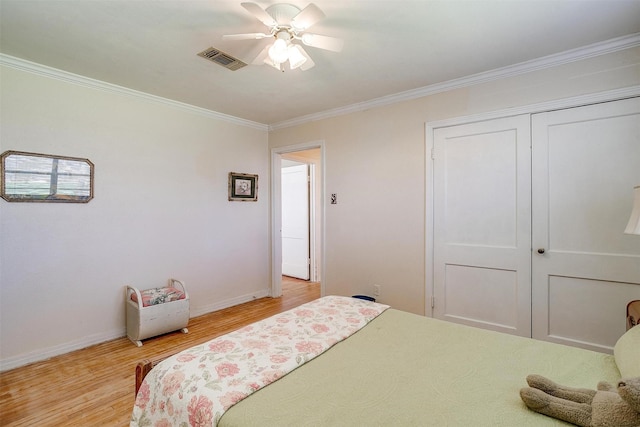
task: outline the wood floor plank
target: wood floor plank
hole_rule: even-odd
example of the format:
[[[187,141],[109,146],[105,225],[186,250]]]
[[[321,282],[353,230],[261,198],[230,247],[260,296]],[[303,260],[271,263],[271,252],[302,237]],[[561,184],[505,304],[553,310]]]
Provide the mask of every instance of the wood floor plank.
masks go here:
[[[146,358],[151,359],[177,352],[283,311],[299,306],[320,296],[320,284],[283,277],[283,296],[279,298],[264,298],[190,319],[188,334],[176,332],[145,340],[143,347],[137,347],[126,338],[120,338],[29,365],[0,373],[0,426],[12,427],[27,426],[128,426],[134,399],[135,375],[135,363]]]

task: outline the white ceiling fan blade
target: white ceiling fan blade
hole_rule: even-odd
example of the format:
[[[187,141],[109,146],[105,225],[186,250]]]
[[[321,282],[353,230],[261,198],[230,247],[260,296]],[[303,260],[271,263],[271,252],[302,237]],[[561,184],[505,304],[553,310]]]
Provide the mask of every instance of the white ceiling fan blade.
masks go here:
[[[223,35],[222,38],[228,40],[256,40],[265,38],[270,36],[269,34],[259,33],[245,33],[247,34],[243,34]]]
[[[263,9],[258,5],[254,3],[248,2],[244,2],[240,4],[250,13],[264,24],[269,27],[277,25],[277,23],[271,15],[270,15]]]
[[[336,52],[341,52],[344,43],[342,39],[326,36],[315,34],[306,33],[302,35],[301,39],[303,43],[308,46],[324,49]]]
[[[315,66],[315,64],[311,58],[307,53],[302,47],[298,45],[298,48],[302,54],[307,60],[299,67],[302,71],[305,71]]]
[[[291,21],[291,26],[298,30],[306,30],[314,24],[322,19],[326,16],[315,4],[311,3],[298,13]]]
[[[269,44],[257,55],[251,63],[251,64],[256,65],[262,65],[264,62],[267,57],[268,59],[268,51],[272,44]]]

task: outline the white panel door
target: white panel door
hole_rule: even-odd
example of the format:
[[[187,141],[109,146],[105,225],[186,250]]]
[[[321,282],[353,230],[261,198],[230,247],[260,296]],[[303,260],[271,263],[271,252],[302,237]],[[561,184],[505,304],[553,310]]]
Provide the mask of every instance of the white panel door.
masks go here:
[[[306,280],[310,279],[309,248],[309,201],[308,164],[282,168],[281,186],[282,212],[282,274]]]
[[[625,307],[628,301],[640,298],[640,237],[622,234],[631,213],[633,187],[640,184],[640,98],[625,100],[532,115],[533,180],[532,185],[533,215],[532,295],[533,303],[533,337],[601,351],[610,351],[618,338],[625,330]]]
[[[523,115],[434,130],[434,317],[442,319],[523,336],[531,336],[531,206],[530,202],[531,184],[530,115]]]

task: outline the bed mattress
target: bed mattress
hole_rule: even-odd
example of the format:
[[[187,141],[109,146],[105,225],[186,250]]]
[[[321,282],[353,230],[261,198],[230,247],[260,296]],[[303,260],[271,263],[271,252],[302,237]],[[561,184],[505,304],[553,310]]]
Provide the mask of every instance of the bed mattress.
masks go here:
[[[556,426],[568,424],[528,410],[519,397],[519,390],[526,385],[525,376],[536,372],[563,384],[578,387],[595,388],[599,380],[616,381],[621,377],[612,355],[484,330],[442,321],[392,309],[388,309],[358,332],[306,364],[234,405],[222,416],[219,425],[228,427],[265,426],[490,426]]]

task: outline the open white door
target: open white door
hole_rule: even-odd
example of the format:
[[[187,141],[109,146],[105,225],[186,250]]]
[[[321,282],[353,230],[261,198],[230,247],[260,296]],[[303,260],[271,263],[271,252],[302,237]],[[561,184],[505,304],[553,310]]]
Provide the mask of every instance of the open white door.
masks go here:
[[[308,164],[299,165],[282,168],[281,182],[282,190],[282,274],[309,281],[310,275],[309,218],[309,197]]]

